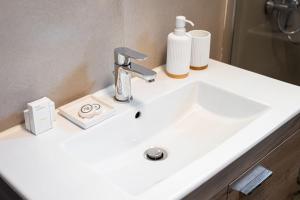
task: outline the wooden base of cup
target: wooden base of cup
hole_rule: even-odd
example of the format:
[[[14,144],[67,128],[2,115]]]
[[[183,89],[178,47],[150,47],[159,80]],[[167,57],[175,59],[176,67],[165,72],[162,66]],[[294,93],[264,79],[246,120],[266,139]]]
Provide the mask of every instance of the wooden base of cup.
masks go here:
[[[190,66],[190,69],[195,70],[203,70],[207,68],[209,66],[207,65],[203,66]]]
[[[189,73],[184,74],[180,75],[173,74],[169,73],[166,71],[166,74],[170,77],[176,79],[182,79],[187,77]]]

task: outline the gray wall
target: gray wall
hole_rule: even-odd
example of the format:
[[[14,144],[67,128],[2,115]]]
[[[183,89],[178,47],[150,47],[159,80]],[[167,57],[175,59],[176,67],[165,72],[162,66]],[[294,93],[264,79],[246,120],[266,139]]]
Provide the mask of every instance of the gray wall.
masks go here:
[[[22,112],[27,102],[46,96],[54,100],[58,107],[77,98],[105,87],[112,83],[113,48],[124,45],[141,51],[151,56],[144,64],[150,68],[165,63],[166,41],[167,34],[173,30],[175,15],[184,15],[195,22],[197,29],[206,29],[212,32],[212,58],[223,59],[222,55],[227,48],[222,46],[224,41],[226,6],[227,1],[220,0],[99,0],[0,0],[0,103],[0,131],[23,121]]]

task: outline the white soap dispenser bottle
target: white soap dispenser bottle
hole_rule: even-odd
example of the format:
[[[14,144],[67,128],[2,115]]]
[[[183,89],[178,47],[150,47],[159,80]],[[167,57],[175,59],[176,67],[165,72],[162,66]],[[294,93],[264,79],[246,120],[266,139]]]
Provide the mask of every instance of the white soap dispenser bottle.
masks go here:
[[[176,27],[174,31],[168,35],[167,50],[167,58],[166,69],[167,75],[173,78],[178,78],[178,79],[187,77],[190,69],[191,49],[192,41],[191,36],[187,33],[185,28],[186,22],[194,26],[193,22],[192,22],[188,20],[183,16],[177,16],[176,19]]]

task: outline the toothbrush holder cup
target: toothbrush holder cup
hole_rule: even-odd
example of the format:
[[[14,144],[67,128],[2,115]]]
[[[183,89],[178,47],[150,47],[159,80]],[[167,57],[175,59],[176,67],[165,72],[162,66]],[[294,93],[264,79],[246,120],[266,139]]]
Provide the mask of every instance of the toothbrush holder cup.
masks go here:
[[[190,68],[194,70],[202,70],[207,68],[208,66],[210,52],[211,34],[210,32],[203,30],[193,30],[189,32],[189,33],[192,39],[192,43],[191,58]]]

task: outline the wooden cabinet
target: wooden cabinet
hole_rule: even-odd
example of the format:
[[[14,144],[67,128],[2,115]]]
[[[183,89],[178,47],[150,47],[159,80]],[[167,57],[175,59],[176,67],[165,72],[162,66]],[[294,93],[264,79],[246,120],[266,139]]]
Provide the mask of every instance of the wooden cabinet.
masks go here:
[[[22,198],[14,191],[0,178],[0,200],[22,200]]]
[[[246,196],[238,192],[234,191],[229,188],[228,197],[229,200],[292,200],[297,198],[300,199],[300,183],[296,182],[299,180],[300,160],[300,129],[294,135],[289,138],[282,144],[276,148],[272,151],[257,164],[261,165],[273,172],[272,176],[270,177],[250,194]]]
[[[300,177],[299,173],[300,167],[300,114],[291,120],[242,156],[193,192],[184,198],[184,200],[300,200]],[[257,166],[262,166],[273,172],[271,176],[249,194],[245,195],[233,190],[231,186],[253,170]]]

